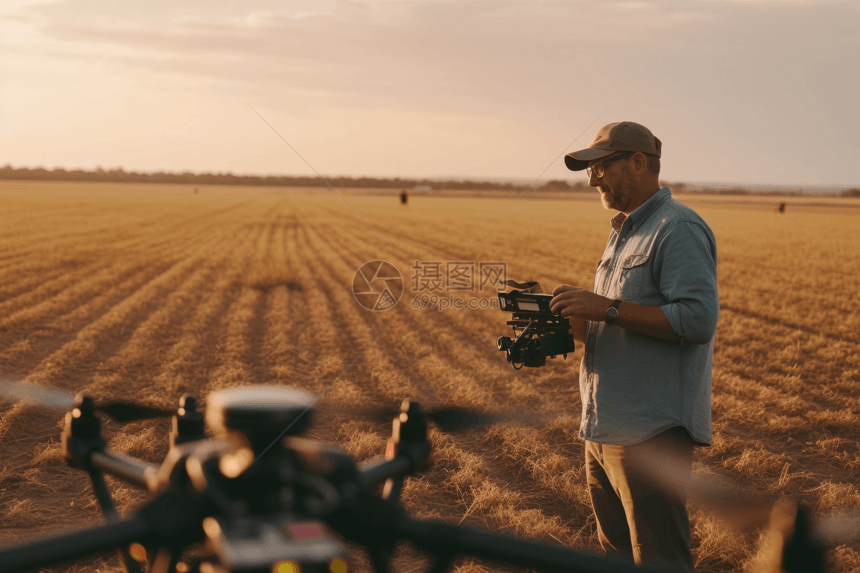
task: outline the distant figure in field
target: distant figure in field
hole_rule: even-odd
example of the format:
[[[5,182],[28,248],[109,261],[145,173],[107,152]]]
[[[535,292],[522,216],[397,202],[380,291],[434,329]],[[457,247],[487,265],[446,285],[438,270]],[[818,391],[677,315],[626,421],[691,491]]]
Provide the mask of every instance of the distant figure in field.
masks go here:
[[[570,319],[573,338],[583,344],[584,356],[580,367],[579,384],[583,410],[579,435],[584,441],[587,486],[595,514],[599,541],[604,550],[662,570],[693,572],[686,498],[691,477],[694,447],[711,445],[711,375],[714,338],[719,312],[716,269],[717,257],[715,237],[705,221],[689,207],[673,198],[670,189],[659,185],[661,141],[639,123],[625,122],[604,125],[588,148],[568,154],[564,163],[573,171],[586,170],[590,186],[599,189],[604,207],[618,212],[611,220],[609,239],[596,272],[594,291],[564,284],[553,290],[552,311]],[[570,255],[563,253],[558,258],[565,262]]]
[[[784,214],[785,212],[786,204],[785,202],[781,202],[778,207],[778,211],[780,214]]]
[[[401,204],[406,205],[408,202],[408,195],[406,191],[407,190],[403,190],[400,195],[400,200]]]
[[[196,186],[194,189],[194,193],[197,194],[198,194],[199,190]]]

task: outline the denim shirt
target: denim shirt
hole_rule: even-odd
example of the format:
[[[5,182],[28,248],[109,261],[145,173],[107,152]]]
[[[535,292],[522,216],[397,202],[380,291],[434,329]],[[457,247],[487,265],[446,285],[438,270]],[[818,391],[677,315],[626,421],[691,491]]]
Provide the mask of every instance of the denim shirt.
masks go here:
[[[703,219],[689,207],[672,198],[670,188],[664,187],[628,216],[620,213],[612,219],[612,231],[596,272],[594,292],[613,299],[661,307],[680,342],[661,341],[602,322],[588,322],[584,357],[580,367],[580,389],[583,408],[580,437],[587,440],[611,445],[627,445],[641,442],[671,427],[684,426],[698,446],[711,443],[711,375],[714,335],[718,321],[719,307],[716,273],[717,258],[715,237]]]

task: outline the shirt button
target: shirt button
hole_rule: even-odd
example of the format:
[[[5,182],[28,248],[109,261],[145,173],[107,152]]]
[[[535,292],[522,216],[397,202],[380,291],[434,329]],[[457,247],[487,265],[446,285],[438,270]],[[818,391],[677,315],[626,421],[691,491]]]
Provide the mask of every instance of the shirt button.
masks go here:
[[[622,242],[626,241],[626,238],[622,238]]]

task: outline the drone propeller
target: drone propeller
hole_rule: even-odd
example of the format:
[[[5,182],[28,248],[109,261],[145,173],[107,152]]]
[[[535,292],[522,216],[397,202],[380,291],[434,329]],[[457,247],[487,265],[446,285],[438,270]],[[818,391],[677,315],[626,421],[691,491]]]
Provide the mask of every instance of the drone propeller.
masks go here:
[[[794,522],[801,511],[801,519],[810,519],[808,530],[801,533],[811,536],[815,543],[832,546],[848,543],[860,537],[860,510],[841,514],[830,514],[812,519],[807,509],[797,502],[774,495],[750,492],[731,479],[713,474],[698,474],[687,482],[686,491],[692,501],[711,515],[715,516],[735,531],[742,532],[765,527],[783,537],[790,537],[796,534]],[[656,452],[641,469],[652,479],[668,490],[679,487],[684,480],[682,465],[671,455]]]
[[[747,491],[740,486],[725,479],[712,474],[694,475],[687,489],[692,500],[710,514],[714,515],[734,529],[741,531],[747,531],[757,528],[766,527],[770,521],[771,513],[776,498]]]
[[[815,525],[816,536],[826,544],[835,546],[848,543],[860,538],[860,511],[855,511],[844,514],[832,514],[824,517],[817,521]]]
[[[451,433],[508,420],[524,419],[523,415],[518,413],[480,413],[465,408],[451,407],[421,408],[421,412],[424,417],[434,423],[440,431]],[[401,408],[383,407],[356,407],[352,405],[340,404],[329,404],[328,409],[353,417],[357,417],[380,423],[390,424],[392,419],[398,417],[402,412]]]
[[[497,414],[490,414],[473,412],[466,409],[452,407],[432,409],[422,413],[435,424],[442,432],[453,432],[464,430],[483,425],[493,424],[505,418],[501,415]]]
[[[132,421],[151,419],[163,417],[168,417],[176,414],[176,410],[170,410],[128,402],[111,402],[104,404],[95,406],[95,409],[100,411],[118,423],[126,423]]]
[[[0,383],[0,399],[20,400],[36,404],[66,409],[71,409],[79,403],[73,394],[57,389],[37,385],[25,382],[16,382],[5,380]],[[112,401],[102,404],[96,404],[95,409],[103,413],[118,423],[172,416],[175,411],[130,402],[118,401]]]

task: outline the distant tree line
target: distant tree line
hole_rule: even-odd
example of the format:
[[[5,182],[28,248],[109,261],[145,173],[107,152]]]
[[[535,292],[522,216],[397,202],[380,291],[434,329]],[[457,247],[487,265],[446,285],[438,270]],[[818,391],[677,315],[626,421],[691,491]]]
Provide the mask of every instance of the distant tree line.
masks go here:
[[[804,192],[797,190],[752,190],[741,187],[721,188],[715,188],[708,186],[689,186],[684,183],[672,183],[671,187],[674,193],[695,193],[725,195],[748,195],[765,196],[769,195],[776,196],[803,196]],[[843,197],[860,197],[860,188],[849,188],[834,194]],[[667,185],[667,183],[661,182],[661,186]]]
[[[0,168],[0,180],[31,180],[132,183],[147,183],[298,187],[328,187],[323,180],[315,176],[271,176],[237,175],[230,172],[198,173],[187,171],[179,173],[126,171],[121,168],[110,169],[78,170],[31,168],[15,168],[7,164]],[[417,186],[430,186],[434,190],[486,190],[521,191],[526,188],[526,184],[508,181],[491,181],[467,179],[424,179],[357,177],[325,177],[328,183],[337,188],[398,189],[410,190]],[[764,191],[750,190],[742,187],[716,188],[690,185],[680,182],[675,182],[670,184],[674,193],[699,193],[729,195],[802,195],[802,191],[774,190]],[[593,191],[584,180],[573,182],[562,179],[553,179],[533,184],[532,188],[547,191],[569,191],[580,192]],[[860,197],[860,188],[850,188],[837,193],[843,197]],[[661,181],[661,186],[670,185]]]
[[[93,170],[77,170],[33,168],[15,168],[8,164],[0,168],[0,179],[15,180],[50,180],[54,181],[159,183],[180,184],[307,187],[328,187],[323,180],[315,176],[270,176],[236,175],[230,172],[216,173],[195,173],[187,171],[181,173],[161,172],[142,172],[126,171],[121,168],[107,170],[100,168]],[[522,183],[460,179],[439,180],[398,178],[348,177],[326,177],[326,181],[336,188],[374,188],[411,189],[419,185],[431,187],[435,190],[496,190],[519,191],[526,187]],[[534,186],[545,190],[561,190],[586,191],[589,187],[583,182],[572,183],[565,180],[555,179]]]

